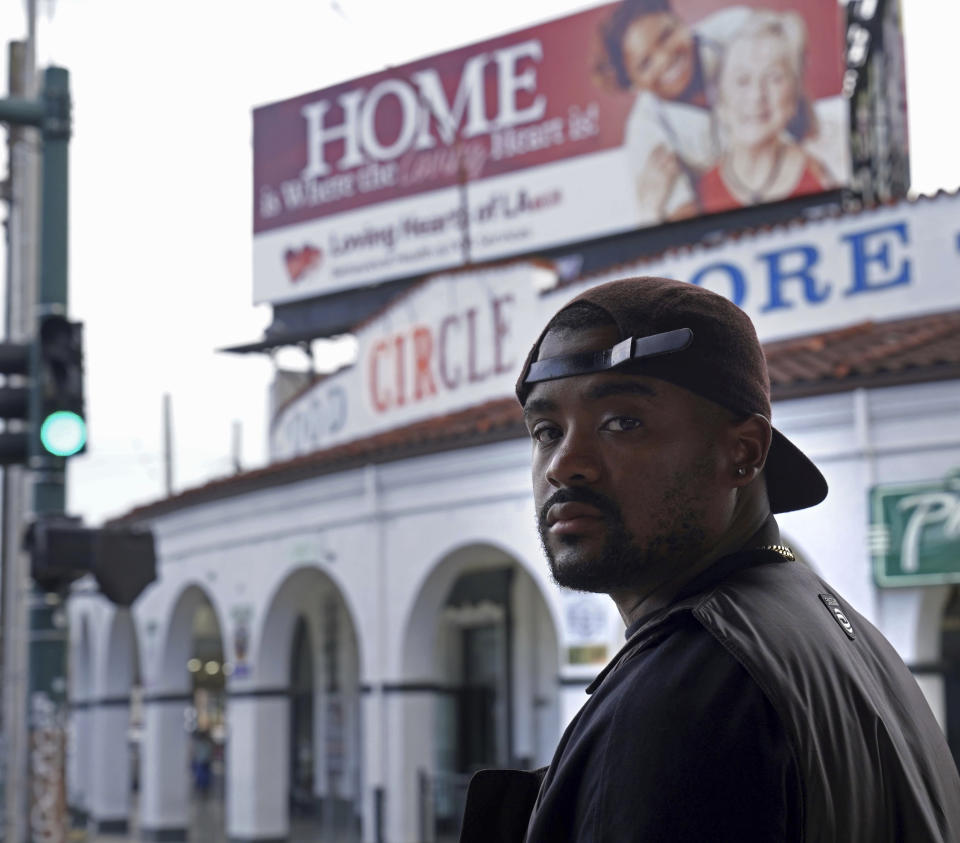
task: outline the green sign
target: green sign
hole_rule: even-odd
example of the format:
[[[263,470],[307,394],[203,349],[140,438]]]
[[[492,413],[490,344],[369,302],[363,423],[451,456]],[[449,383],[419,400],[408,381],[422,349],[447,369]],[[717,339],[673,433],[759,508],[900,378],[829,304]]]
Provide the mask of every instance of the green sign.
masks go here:
[[[876,581],[881,587],[931,585],[960,582],[960,470],[947,475],[942,481],[903,485],[874,487],[870,493],[871,512],[870,539]]]

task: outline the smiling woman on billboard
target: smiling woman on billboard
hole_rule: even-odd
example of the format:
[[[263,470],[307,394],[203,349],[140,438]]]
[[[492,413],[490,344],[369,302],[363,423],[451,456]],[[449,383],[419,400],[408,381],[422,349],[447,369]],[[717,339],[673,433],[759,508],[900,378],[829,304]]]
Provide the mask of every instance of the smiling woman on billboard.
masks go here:
[[[624,128],[623,145],[632,177],[637,224],[641,226],[833,188],[848,170],[842,98],[837,95],[836,81],[842,50],[838,48],[834,62],[824,61],[821,44],[812,58],[805,34],[807,30],[825,31],[830,22],[824,10],[796,0],[769,0],[763,5],[732,5],[694,0],[625,0],[614,7],[601,28],[602,56],[596,67],[601,87],[636,95]],[[760,159],[740,168],[742,177],[738,182],[727,158],[743,160],[757,152],[747,134],[782,137],[782,145],[769,143]],[[805,95],[803,69],[808,60],[813,67],[812,100]],[[762,89],[762,102],[747,102],[749,84]],[[745,46],[748,38],[761,52],[752,52]],[[724,160],[722,173],[715,168]]]
[[[824,190],[832,186],[823,166],[804,150],[800,142],[816,132],[816,124],[803,89],[803,65],[806,37],[803,21],[798,15],[757,12],[728,45],[717,80],[717,101],[714,112],[721,148],[719,163],[705,174],[699,183],[698,190],[702,209],[708,212],[761,203]]]

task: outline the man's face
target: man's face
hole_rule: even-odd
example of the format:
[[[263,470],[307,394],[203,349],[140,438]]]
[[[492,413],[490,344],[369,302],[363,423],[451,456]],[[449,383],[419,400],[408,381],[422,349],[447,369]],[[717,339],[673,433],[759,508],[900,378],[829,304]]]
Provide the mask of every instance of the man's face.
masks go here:
[[[613,373],[597,373],[538,383],[533,387],[523,411],[533,444],[533,485],[540,535],[554,578],[560,586],[603,593],[646,588],[675,574],[678,566],[693,563],[710,548],[728,526],[733,504],[718,441],[724,411],[688,391],[655,378]],[[613,326],[547,333],[540,347],[539,359],[608,348],[620,339]]]
[[[630,23],[623,34],[622,51],[625,67],[634,89],[650,91],[663,99],[672,100],[680,96],[690,84],[694,73],[694,45],[692,33],[685,23],[671,12],[658,12],[639,17]]]

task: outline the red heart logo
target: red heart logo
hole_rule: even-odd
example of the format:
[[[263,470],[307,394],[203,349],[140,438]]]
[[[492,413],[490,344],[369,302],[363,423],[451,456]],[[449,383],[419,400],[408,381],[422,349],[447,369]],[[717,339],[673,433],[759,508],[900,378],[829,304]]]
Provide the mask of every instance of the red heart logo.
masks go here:
[[[297,250],[288,247],[284,255],[284,259],[287,271],[291,281],[296,282],[312,270],[319,268],[323,257],[323,250],[306,243],[301,249]]]

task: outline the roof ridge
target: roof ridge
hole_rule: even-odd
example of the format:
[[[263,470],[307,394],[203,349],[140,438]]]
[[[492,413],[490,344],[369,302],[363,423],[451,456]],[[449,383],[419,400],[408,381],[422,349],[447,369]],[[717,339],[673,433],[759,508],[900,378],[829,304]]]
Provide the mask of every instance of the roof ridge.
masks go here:
[[[905,337],[897,345],[896,352],[904,352],[923,347],[942,338],[956,334],[956,326],[948,324],[940,325],[921,328],[912,336]],[[891,349],[881,346],[877,346],[865,350],[859,358],[860,362],[868,362],[881,359],[890,354]]]

